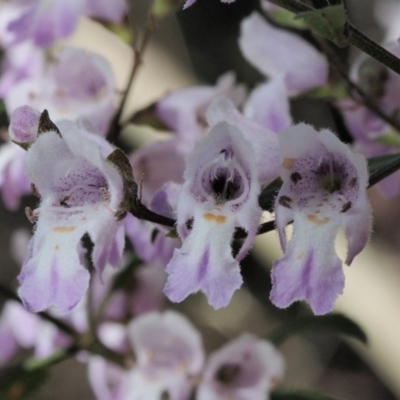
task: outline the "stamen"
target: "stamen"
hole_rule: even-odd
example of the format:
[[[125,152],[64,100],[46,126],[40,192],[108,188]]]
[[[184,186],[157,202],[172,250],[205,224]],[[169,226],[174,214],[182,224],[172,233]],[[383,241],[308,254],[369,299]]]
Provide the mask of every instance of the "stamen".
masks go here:
[[[239,204],[245,200],[248,195],[248,193],[250,189],[249,183],[247,177],[245,173],[242,169],[240,165],[236,165],[236,170],[238,173],[240,177],[240,181],[243,185],[242,190],[243,188],[241,195],[235,199],[229,201],[229,205],[234,205]]]
[[[109,203],[111,199],[111,195],[107,188],[102,187],[102,188],[99,189],[99,191],[101,195],[103,201]]]

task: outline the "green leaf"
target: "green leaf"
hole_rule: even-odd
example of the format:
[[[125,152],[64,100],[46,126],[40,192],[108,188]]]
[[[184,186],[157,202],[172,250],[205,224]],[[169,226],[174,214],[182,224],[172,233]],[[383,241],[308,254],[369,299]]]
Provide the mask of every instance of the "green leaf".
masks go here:
[[[116,23],[114,24],[108,24],[108,26],[109,30],[119,37],[122,41],[130,45],[132,45],[131,44],[133,40],[132,35],[132,31],[129,25],[130,24],[126,24]]]
[[[374,141],[381,144],[394,147],[400,147],[400,135],[396,132],[392,132],[383,135],[375,139]]]
[[[342,82],[334,84],[330,83],[316,89],[303,93],[302,97],[312,97],[318,99],[338,100],[343,99],[348,97],[348,92],[346,84]]]
[[[175,13],[178,9],[182,8],[182,1],[180,0],[154,0],[151,12],[153,17],[157,19],[161,19]]]
[[[336,400],[329,396],[319,393],[311,391],[301,389],[287,388],[281,388],[272,392],[271,395],[270,400]]]
[[[400,169],[400,153],[395,154],[391,154],[382,156],[375,157],[368,159],[369,179],[369,187],[374,185],[393,173]]]
[[[5,368],[0,370],[0,399],[9,400],[25,399],[40,388],[46,381],[48,374],[48,369],[36,369],[28,372],[22,364],[16,366]]]
[[[324,316],[316,316],[304,317],[296,319],[284,324],[267,337],[271,341],[276,345],[280,345],[290,337],[294,335],[308,331],[324,330],[333,333],[347,335],[359,340],[365,344],[367,343],[367,337],[363,330],[353,321],[347,317],[341,314],[335,314],[334,313]]]
[[[296,14],[283,8],[279,8],[277,9],[269,10],[268,15],[272,21],[285,27],[293,28],[297,29],[301,29],[303,30],[308,28],[307,24],[302,19],[296,18]]]
[[[340,47],[346,47],[349,43],[349,35],[347,25],[348,19],[346,10],[342,3],[338,5],[330,6],[310,11],[308,11],[297,14],[297,18],[303,19],[307,26],[317,33],[321,36],[330,40]]]

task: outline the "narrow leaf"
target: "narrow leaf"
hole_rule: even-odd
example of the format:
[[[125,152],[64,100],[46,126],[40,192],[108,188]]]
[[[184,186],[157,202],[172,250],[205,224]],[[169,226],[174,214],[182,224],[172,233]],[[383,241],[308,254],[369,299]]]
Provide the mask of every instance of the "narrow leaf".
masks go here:
[[[303,19],[296,18],[296,14],[283,8],[279,8],[277,9],[269,10],[268,15],[272,21],[285,27],[293,28],[302,30],[307,29],[307,25]]]
[[[369,186],[372,186],[398,170],[400,169],[400,153],[396,153],[398,154],[393,154],[375,157],[368,159],[369,179]]]
[[[309,27],[323,37],[333,41],[337,46],[344,47],[349,44],[349,36],[347,26],[348,19],[346,11],[342,3],[338,5],[330,6],[310,11],[303,12],[298,14],[297,17],[303,19]]]
[[[367,337],[363,330],[351,319],[341,314],[330,314],[323,316],[314,316],[299,318],[284,324],[269,335],[269,339],[276,345],[280,345],[290,337],[294,335],[308,331],[315,331],[323,330],[332,333],[348,335],[349,336],[359,340],[365,344],[367,343]]]
[[[179,0],[154,0],[151,12],[152,12],[152,16],[157,19],[161,19],[169,16],[173,14],[179,10],[182,6],[181,1]]]

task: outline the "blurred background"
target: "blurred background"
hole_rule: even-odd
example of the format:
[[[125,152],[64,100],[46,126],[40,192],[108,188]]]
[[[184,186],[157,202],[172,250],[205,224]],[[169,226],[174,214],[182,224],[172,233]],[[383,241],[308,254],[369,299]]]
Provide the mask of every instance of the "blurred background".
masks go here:
[[[346,267],[346,291],[337,303],[337,310],[351,317],[364,328],[369,338],[367,348],[331,334],[324,333],[303,335],[288,340],[281,348],[287,363],[287,372],[283,384],[315,389],[342,400],[381,400],[400,399],[400,228],[400,198],[386,200],[373,188],[369,191],[374,213],[374,233],[369,245],[356,259],[351,268]],[[222,4],[217,0],[197,0],[196,5],[161,22],[153,37],[131,94],[125,116],[154,102],[170,91],[193,84],[214,84],[218,77],[226,71],[235,71],[238,81],[252,87],[263,78],[241,56],[237,43],[240,21],[260,5],[257,0],[238,0],[230,5]],[[192,296],[179,306],[170,305],[186,313],[203,334],[207,352],[214,350],[227,340],[237,337],[244,329],[263,337],[292,316],[307,315],[307,307],[297,304],[282,312],[269,303],[270,280],[269,271],[272,260],[280,255],[276,232],[270,232],[258,238],[255,248],[242,264],[245,287],[236,293],[230,305],[223,310],[215,311],[209,307],[203,295]],[[347,0],[350,19],[356,27],[376,41],[395,40],[400,33],[400,0]],[[104,29],[96,23],[82,19],[78,31],[68,42],[98,51],[109,59],[117,76],[118,86],[122,91],[132,64],[132,52],[128,45],[121,42],[116,43]],[[86,366],[74,360],[69,360],[53,368],[50,379],[33,398],[38,400],[94,399],[88,384]],[[0,234],[1,264],[0,281],[15,287],[19,268],[12,254],[10,239],[17,228],[32,229],[22,209],[27,206],[34,207],[37,199],[26,197],[20,211],[13,213],[6,211],[0,201],[0,216],[2,223]],[[329,105],[320,101],[299,99],[292,101],[291,108],[295,122],[304,121],[319,127],[330,127],[348,142],[350,137],[339,117]],[[130,20],[140,30],[147,5],[145,0],[132,0]],[[156,136],[151,131],[131,128],[124,135],[124,139],[135,143],[152,141]],[[347,63],[358,55],[355,50],[346,48],[339,53]],[[346,251],[344,238],[339,237],[337,243],[339,254],[342,258]],[[316,7],[325,5],[325,1],[312,1]]]

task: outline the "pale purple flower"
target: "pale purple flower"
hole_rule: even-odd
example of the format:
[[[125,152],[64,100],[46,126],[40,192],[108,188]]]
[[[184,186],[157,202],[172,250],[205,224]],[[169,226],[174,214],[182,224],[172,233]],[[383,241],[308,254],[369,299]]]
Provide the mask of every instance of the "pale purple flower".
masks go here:
[[[147,265],[139,269],[135,274],[136,286],[132,294],[132,301],[131,303],[134,316],[156,311],[159,311],[163,309],[165,305],[165,297],[162,291],[165,285],[166,279],[166,274],[164,265],[158,264],[154,264],[152,265]]]
[[[158,263],[165,266],[171,258],[174,250],[180,243],[179,239],[165,236],[168,230],[161,226],[157,226],[146,221],[139,220],[131,215],[128,215],[125,219],[125,223],[126,233],[132,244],[138,256],[147,263]],[[163,186],[160,190],[155,193],[150,204],[150,209],[163,216],[171,218],[176,218],[175,212],[177,205],[178,197],[181,186],[173,182],[169,182]]]
[[[267,127],[241,114],[230,100],[224,97],[220,97],[213,100],[206,113],[207,122],[212,127],[221,122],[226,122],[234,126],[239,129],[245,139],[250,143],[254,153],[255,161],[257,166],[258,178],[261,185],[267,184],[279,176],[280,157],[279,152],[278,135]]]
[[[23,148],[28,148],[37,138],[38,129],[40,118],[41,113],[39,111],[28,106],[21,106],[16,109],[11,115],[9,129],[9,134],[11,141],[18,144]]]
[[[193,143],[204,135],[207,128],[207,122],[205,118],[205,114],[208,107],[214,98],[224,95],[233,101],[236,106],[241,105],[245,99],[246,93],[244,86],[236,83],[234,73],[228,72],[223,75],[219,78],[214,86],[195,86],[177,90],[168,95],[157,104],[157,113],[159,118],[172,130],[178,133],[181,142],[183,141],[188,142],[189,150],[193,147]]]
[[[43,51],[35,47],[29,42],[25,42],[6,49],[1,64],[0,73],[0,98],[5,98],[17,83],[25,79],[30,79],[39,76],[42,72],[45,64]]]
[[[258,339],[252,335],[245,334],[237,339],[229,343],[211,355],[207,363],[203,374],[203,378],[199,386],[197,396],[197,400],[268,400],[270,391],[276,384],[282,380],[284,371],[284,361],[282,356],[269,342]]]
[[[179,400],[188,398],[192,387],[190,379],[197,376],[200,372],[204,363],[204,356],[201,337],[199,333],[185,317],[172,310],[161,314],[155,312],[142,315],[133,320],[129,326],[129,334],[136,357],[137,364],[129,373],[120,388],[119,395],[114,399],[119,400],[159,400],[162,393],[167,392],[170,400]]]
[[[19,207],[20,199],[23,195],[31,193],[31,183],[25,172],[25,160],[26,152],[21,148],[27,148],[36,140],[40,114],[37,110],[32,109],[29,107],[25,106],[19,108],[12,114],[9,129],[9,134],[10,138],[14,143],[5,143],[0,149],[0,184],[3,200],[5,205],[9,210],[14,211]]]
[[[177,230],[183,242],[182,247],[174,251],[174,255],[167,267],[168,279],[164,292],[172,301],[179,302],[183,300],[190,294],[202,290],[207,296],[210,304],[217,309],[229,303],[234,291],[242,285],[239,262],[247,254],[256,234],[262,211],[258,205],[258,196],[260,189],[254,153],[250,144],[244,138],[239,130],[225,121],[215,125],[207,136],[197,144],[187,159],[187,167],[184,175],[185,181],[178,200],[177,213]],[[236,228],[241,228],[248,234],[235,259],[232,255],[231,244]]]
[[[49,46],[59,39],[67,37],[73,33],[77,25],[80,15],[87,15],[115,22],[121,20],[125,14],[127,6],[124,0],[115,0],[111,2],[106,0],[71,0],[67,1],[61,0],[15,0],[16,5],[20,8],[18,15],[8,23],[8,29],[14,36],[14,43],[19,43],[27,40],[31,40],[38,46],[45,47]]]
[[[0,149],[0,187],[4,204],[9,210],[14,211],[19,207],[21,196],[31,193],[31,183],[24,170],[25,151],[16,144],[10,142],[2,145]]]
[[[119,389],[123,381],[126,380],[129,375],[124,369],[114,364],[108,362],[105,358],[98,356],[91,356],[88,363],[88,372],[89,382],[97,400],[117,400],[122,399],[119,395]]]
[[[355,140],[354,149],[368,157],[378,156],[397,152],[399,144],[398,135],[389,124],[382,120],[372,111],[363,105],[362,101],[358,102],[353,99],[342,99],[337,104],[344,117],[346,125]],[[376,104],[379,109],[396,120],[400,114],[400,77],[394,72],[367,56],[360,56],[351,67],[351,78]],[[377,184],[384,197],[390,198],[400,193],[400,173],[396,172]],[[386,45],[387,50],[400,57],[400,46],[398,42]]]
[[[60,312],[66,312],[76,305],[86,291],[89,281],[89,272],[82,266],[78,251],[81,239],[85,232],[89,234],[94,244],[92,259],[94,265],[101,273],[108,261],[117,267],[120,260],[124,237],[118,232],[122,222],[117,220],[116,216],[125,195],[122,178],[116,168],[106,158],[115,150],[110,144],[100,137],[85,130],[83,126],[70,121],[60,121],[58,125],[59,133],[52,130],[42,132],[28,150],[26,157],[26,172],[41,197],[40,207],[31,212],[31,218],[37,218],[35,233],[30,244],[30,254],[23,266],[19,279],[21,284],[19,294],[28,310],[37,312],[54,305]]]
[[[66,37],[72,34],[75,29],[79,17],[81,13],[81,6],[82,0],[73,0],[66,2],[62,0],[43,0],[35,1],[31,0],[29,1],[20,1],[16,3],[21,6],[21,13],[19,17],[11,21],[8,26],[9,31],[13,33],[15,37],[14,41],[17,43],[27,40],[32,40],[37,46],[46,47],[50,45],[58,39]]]
[[[160,231],[154,224],[147,221],[138,220],[138,219],[131,215],[127,215],[124,222],[126,234],[132,244],[137,255],[146,263],[159,263],[165,266],[171,258],[174,250],[179,244],[179,240],[174,238],[166,237],[164,232]]]
[[[323,85],[327,82],[328,76],[328,64],[324,56],[319,52],[310,44],[299,36],[290,32],[274,26],[259,14],[254,12],[244,19],[241,24],[241,34],[239,40],[239,45],[245,58],[262,73],[266,76],[273,78],[283,74],[289,94],[297,94]]]
[[[4,306],[0,320],[0,366],[4,365],[19,349],[28,349],[33,348],[35,357],[42,358],[50,356],[56,349],[62,348],[71,344],[71,340],[66,334],[62,332],[53,324],[28,311],[19,302],[9,301]]]
[[[185,168],[185,157],[193,149],[193,142],[189,147],[178,138],[173,138],[154,142],[132,153],[130,157],[130,161],[136,181],[139,181],[143,176],[142,195],[143,203],[149,203],[158,190],[167,182],[174,182],[179,184],[183,183],[183,175]]]
[[[311,125],[299,124],[284,131],[279,136],[282,161],[281,176],[283,183],[276,200],[275,210],[277,227],[284,254],[282,258],[274,262],[272,273],[273,288],[271,294],[272,303],[283,309],[298,300],[307,300],[315,314],[324,314],[332,310],[336,299],[343,292],[344,278],[342,263],[335,251],[335,241],[339,228],[344,228],[348,243],[346,264],[350,265],[353,259],[366,245],[371,231],[371,211],[366,192],[368,181],[368,173],[365,157],[354,153],[329,130],[315,131]],[[293,220],[293,234],[291,240],[287,243],[285,227]]]
[[[185,5],[184,3],[183,9],[185,9],[193,5],[197,0],[186,0]],[[236,0],[221,0],[222,3],[226,3],[229,4],[234,2]]]
[[[15,38],[13,33],[9,31],[8,26],[10,22],[20,17],[22,12],[21,8],[15,1],[11,2],[7,1],[8,2],[2,1],[0,4],[0,44],[3,49],[11,46]]]
[[[64,49],[51,60],[43,69],[41,74],[19,81],[5,97],[5,102],[9,115],[21,105],[28,105],[38,110],[47,109],[54,120],[85,118],[100,134],[105,134],[115,110],[115,82],[111,68],[106,59],[82,49],[68,47]]]
[[[15,38],[13,33],[8,30],[8,26],[11,21],[17,18],[21,15],[21,7],[13,2],[0,2],[0,45],[4,52],[1,63],[0,70],[0,98],[3,98],[12,88],[20,80],[38,75],[43,67],[44,63],[44,54],[42,50],[37,48],[30,42],[26,42],[16,45],[12,45]]]
[[[143,198],[145,202],[151,200],[157,190],[170,181],[183,184],[183,174],[185,167],[185,158],[193,148],[194,144],[205,135],[209,127],[206,115],[207,110],[213,100],[222,95],[226,96],[237,106],[243,104],[246,96],[246,91],[244,85],[236,84],[234,73],[228,72],[221,76],[213,86],[202,85],[179,89],[167,95],[158,102],[156,110],[158,117],[177,135],[167,140],[157,141],[145,146],[133,153],[130,159],[135,177],[138,181],[144,175],[143,188]]]
[[[0,366],[3,366],[16,352],[20,347],[24,348],[28,348],[33,346],[35,342],[40,323],[39,317],[26,311],[18,302],[10,301],[4,305],[0,320]]]
[[[288,94],[283,74],[265,83],[259,85],[251,92],[249,97],[244,106],[244,115],[257,122],[261,125],[277,133],[289,127],[292,123],[292,119],[290,113],[290,107]]]

